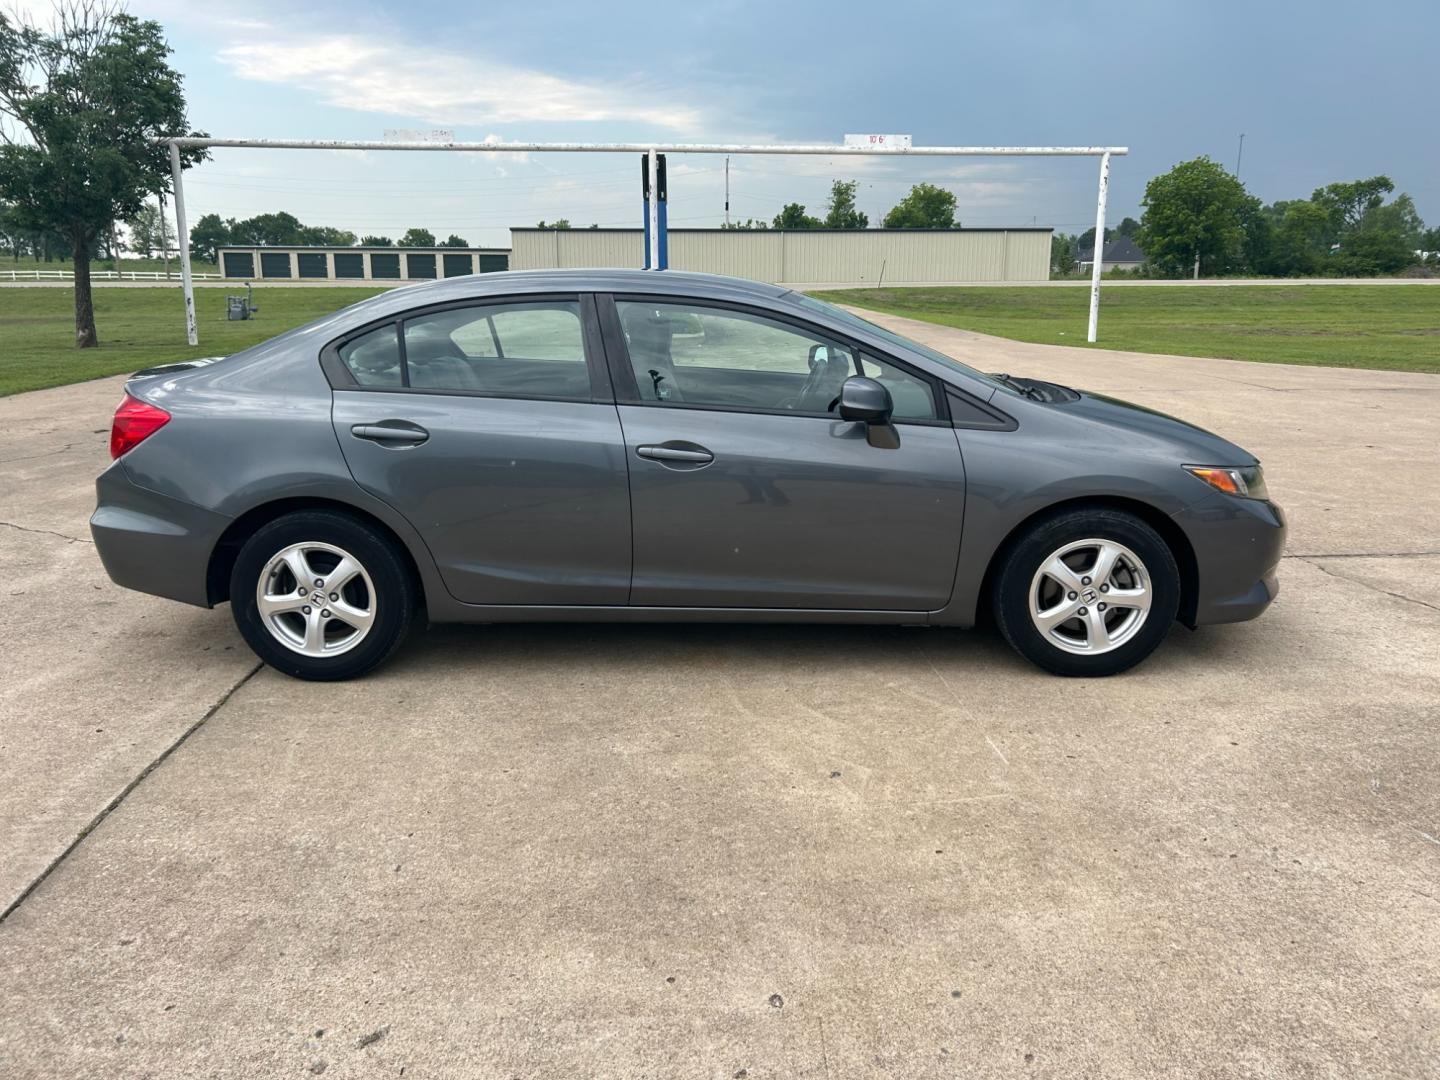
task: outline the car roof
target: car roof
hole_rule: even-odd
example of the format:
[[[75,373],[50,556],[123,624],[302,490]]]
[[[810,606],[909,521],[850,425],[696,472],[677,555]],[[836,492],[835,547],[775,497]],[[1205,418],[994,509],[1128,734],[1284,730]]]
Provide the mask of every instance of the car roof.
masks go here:
[[[791,291],[780,286],[736,277],[670,270],[659,272],[621,268],[589,268],[508,271],[448,278],[395,289],[384,295],[395,300],[398,309],[484,296],[546,291],[637,292],[719,298],[773,300]]]

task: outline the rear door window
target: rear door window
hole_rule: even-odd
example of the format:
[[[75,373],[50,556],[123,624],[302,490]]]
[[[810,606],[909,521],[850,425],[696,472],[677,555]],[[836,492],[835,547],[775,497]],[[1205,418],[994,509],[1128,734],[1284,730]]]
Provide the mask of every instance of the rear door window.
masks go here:
[[[468,305],[413,317],[404,321],[404,354],[410,388],[546,399],[590,400],[590,387],[579,304],[573,301],[540,301],[536,302]]]

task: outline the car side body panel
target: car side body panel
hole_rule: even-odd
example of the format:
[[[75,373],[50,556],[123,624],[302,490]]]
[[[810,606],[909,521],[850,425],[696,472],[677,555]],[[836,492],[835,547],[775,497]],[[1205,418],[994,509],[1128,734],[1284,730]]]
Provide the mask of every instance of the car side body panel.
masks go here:
[[[705,409],[623,405],[619,409],[630,459],[635,568],[631,604],[657,606],[933,610],[944,606],[952,592],[964,514],[964,472],[953,430],[946,426],[898,425],[898,446],[881,450],[867,444],[865,424],[829,418],[710,411]],[[636,452],[650,445],[688,447],[714,453],[713,462],[699,467],[649,459]]]
[[[360,391],[335,391],[334,429],[357,483],[422,529],[449,593],[460,602],[475,604],[626,604],[631,578],[631,517],[624,443],[615,407],[611,404]],[[352,435],[353,426],[373,424],[396,417],[424,428],[429,437],[419,446],[388,446]]]

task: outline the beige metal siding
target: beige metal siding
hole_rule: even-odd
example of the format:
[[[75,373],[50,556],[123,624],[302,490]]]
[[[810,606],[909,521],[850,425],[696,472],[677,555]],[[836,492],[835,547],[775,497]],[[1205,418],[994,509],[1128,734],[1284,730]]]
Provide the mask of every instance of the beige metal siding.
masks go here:
[[[958,283],[1048,280],[1051,237],[1049,231],[968,230],[939,231],[875,230],[835,231],[715,230],[671,230],[668,237],[670,268],[797,284]],[[639,230],[513,230],[511,265],[514,269],[617,267],[643,266],[643,233]]]
[[[668,237],[670,268],[720,274],[771,282],[784,280],[784,233],[760,230],[725,230],[679,231],[672,230]]]
[[[515,270],[558,268],[589,268],[640,267],[643,262],[643,239],[640,230],[572,230],[512,231],[511,268]]]

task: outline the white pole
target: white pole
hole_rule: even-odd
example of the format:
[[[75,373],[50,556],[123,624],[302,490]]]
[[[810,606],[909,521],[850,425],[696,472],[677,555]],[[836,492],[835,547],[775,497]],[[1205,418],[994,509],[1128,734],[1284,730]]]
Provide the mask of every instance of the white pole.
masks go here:
[[[878,151],[867,147],[827,144],[709,144],[589,143],[455,142],[435,143],[320,140],[232,139],[202,136],[156,137],[155,143],[175,143],[182,147],[236,147],[321,150],[352,149],[384,151],[483,152],[650,153],[698,153],[725,154],[899,157],[915,156],[1097,156],[1105,152],[1120,156],[1128,153],[1128,148],[1099,146],[991,147],[916,146]]]
[[[648,208],[649,226],[649,254],[648,265],[653,270],[660,270],[659,252],[660,248],[659,227],[658,155],[656,149],[650,148],[647,153],[648,184],[650,193]]]
[[[1100,291],[1103,262],[1103,254],[1110,155],[1108,151],[1101,155],[1092,272],[1092,277],[1087,342],[1096,343],[1097,337]]]
[[[194,298],[193,280],[188,242],[188,233],[183,192],[181,159],[177,143],[171,140],[169,150],[174,188],[174,195],[177,229],[177,241],[180,251],[182,286],[186,315],[187,337],[188,344],[192,346],[199,344]]]

